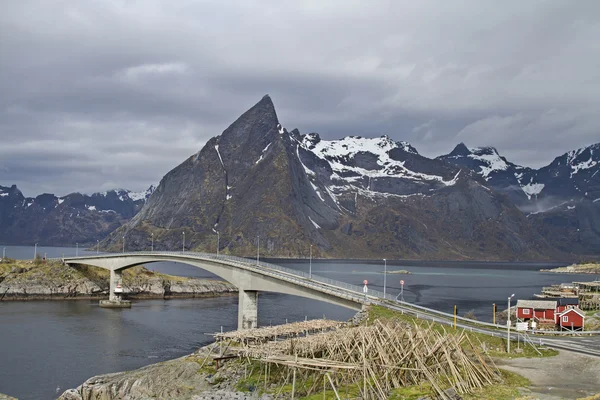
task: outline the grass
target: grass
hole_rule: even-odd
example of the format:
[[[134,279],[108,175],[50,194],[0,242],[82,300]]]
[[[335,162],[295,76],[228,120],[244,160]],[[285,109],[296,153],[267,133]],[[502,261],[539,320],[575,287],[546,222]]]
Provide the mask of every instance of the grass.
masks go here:
[[[529,380],[517,374],[500,369],[500,372],[502,376],[503,384],[499,385],[491,385],[462,396],[464,400],[510,400],[518,398],[520,394],[519,388],[528,387],[531,383]]]
[[[506,351],[506,339],[487,335],[480,333],[465,331],[466,335],[470,338],[473,344],[481,343],[487,350],[487,354],[493,357],[505,358],[508,357],[529,357],[550,357],[559,354],[556,350],[551,349],[537,348],[542,354],[538,354],[531,345],[521,346],[523,351],[519,353],[513,351],[509,355]],[[405,314],[380,306],[374,306],[370,308],[368,321],[371,323],[376,319],[386,320],[387,319],[395,319],[407,322],[423,327],[431,326],[436,331],[447,334],[457,334],[463,331],[460,329],[455,329],[451,326],[441,324],[419,319],[411,315]],[[514,345],[511,349],[516,349],[517,345],[513,342]]]

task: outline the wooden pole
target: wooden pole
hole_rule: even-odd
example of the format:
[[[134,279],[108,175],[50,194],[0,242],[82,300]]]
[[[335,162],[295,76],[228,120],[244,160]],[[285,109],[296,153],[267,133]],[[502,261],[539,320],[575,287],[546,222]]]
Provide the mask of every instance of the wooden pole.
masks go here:
[[[454,329],[456,329],[457,325],[457,307],[458,306],[454,305]]]
[[[496,324],[496,305],[497,304],[493,303],[493,324]]]

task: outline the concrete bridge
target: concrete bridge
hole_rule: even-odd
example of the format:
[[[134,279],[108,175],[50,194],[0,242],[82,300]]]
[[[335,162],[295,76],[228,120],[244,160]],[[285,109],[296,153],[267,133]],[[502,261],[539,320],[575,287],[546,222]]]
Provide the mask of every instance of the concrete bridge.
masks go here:
[[[239,257],[189,252],[131,252],[78,257],[62,257],[63,262],[70,265],[85,264],[110,270],[110,293],[107,305],[117,307],[125,304],[117,288],[122,282],[122,271],[135,266],[157,262],[176,262],[191,265],[208,271],[231,283],[239,289],[238,322],[238,329],[257,328],[258,300],[258,293],[262,291],[289,294],[327,302],[359,311],[368,300],[361,287],[313,275],[271,264]],[[369,297],[381,295],[377,292],[369,291]]]

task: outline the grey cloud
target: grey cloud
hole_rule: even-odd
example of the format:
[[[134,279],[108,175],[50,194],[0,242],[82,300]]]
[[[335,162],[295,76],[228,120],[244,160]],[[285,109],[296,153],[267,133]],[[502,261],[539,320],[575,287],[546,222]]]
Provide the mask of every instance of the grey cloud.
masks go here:
[[[284,126],[333,138],[352,134],[366,136],[386,134],[412,143],[422,154],[433,157],[451,150],[460,140],[471,146],[494,145],[512,162],[539,167],[569,149],[600,141],[600,71],[597,66],[600,55],[595,44],[600,36],[600,4],[592,0],[483,2],[476,0],[373,1],[346,0],[289,2],[270,0],[257,3],[245,1],[143,1],[108,0],[100,2],[24,0],[0,4],[0,184],[17,183],[29,196],[46,190],[61,194],[76,190],[89,192],[114,186],[142,190],[161,177],[225,128],[266,93],[270,93]]]

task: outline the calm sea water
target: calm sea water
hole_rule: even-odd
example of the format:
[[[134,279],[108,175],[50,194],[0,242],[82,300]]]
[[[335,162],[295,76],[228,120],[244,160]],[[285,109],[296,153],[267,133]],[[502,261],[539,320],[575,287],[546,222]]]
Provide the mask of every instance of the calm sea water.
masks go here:
[[[96,301],[0,302],[0,392],[24,399],[52,399],[67,388],[74,387],[93,375],[137,368],[152,363],[182,356],[211,341],[210,333],[237,328],[237,296],[215,298],[136,301],[131,309],[117,310],[99,308]],[[514,292],[516,298],[529,298],[544,286],[565,281],[590,280],[590,275],[562,275],[537,272],[550,264],[388,262],[388,271],[403,269],[411,271],[410,275],[387,275],[387,291],[395,295],[400,292],[400,279],[405,280],[404,297],[407,301],[449,312],[457,305],[461,315],[472,309],[480,319],[491,320],[493,302],[505,309],[506,298]],[[298,297],[271,293],[261,293],[259,300],[259,324],[266,325],[323,317],[345,320],[353,316],[353,311],[336,306]],[[383,290],[383,262],[312,261],[312,273],[359,285],[367,278],[370,288]],[[175,275],[215,278],[210,273],[187,265],[172,263],[154,263],[146,267]],[[5,256],[15,258],[33,258],[34,248],[9,246]],[[75,255],[75,248],[38,247],[38,252],[48,256]],[[309,263],[304,260],[277,260],[279,264],[307,272]]]

